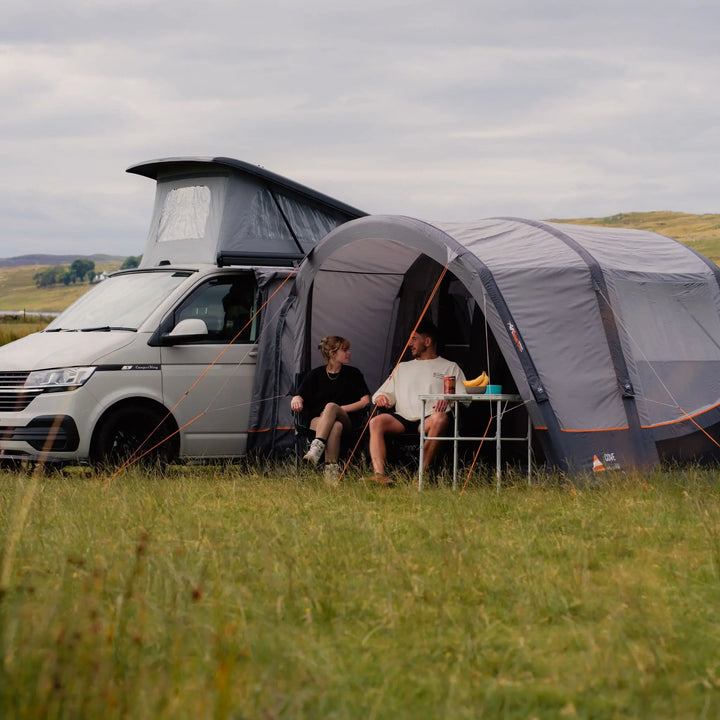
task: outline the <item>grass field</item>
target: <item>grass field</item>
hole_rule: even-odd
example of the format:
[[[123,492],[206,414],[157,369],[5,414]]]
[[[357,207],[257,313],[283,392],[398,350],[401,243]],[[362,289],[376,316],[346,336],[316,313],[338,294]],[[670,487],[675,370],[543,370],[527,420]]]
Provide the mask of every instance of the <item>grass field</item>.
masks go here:
[[[0,471],[0,719],[36,718],[173,720],[364,718],[373,719],[682,719],[720,718],[720,634],[715,603],[720,595],[720,497],[716,469],[661,470],[641,476],[604,474],[602,484],[589,478],[541,477],[530,488],[523,478],[511,479],[498,493],[484,474],[460,494],[440,485],[418,493],[410,481],[391,490],[366,486],[354,469],[337,489],[329,488],[314,474],[283,466],[173,467],[165,476],[131,469],[113,478],[80,467],[49,474]],[[39,268],[0,269],[0,309],[60,310],[88,287],[37,290],[30,279]],[[720,260],[719,216],[683,216],[673,213],[653,218],[691,244],[705,243],[708,256]],[[39,328],[23,319],[0,319],[0,343]],[[591,222],[622,225],[642,218],[617,216]]]
[[[0,267],[0,310],[16,311],[55,312],[60,312],[82,295],[92,286],[87,283],[67,286],[60,284],[46,288],[38,288],[33,281],[33,276],[37,273],[46,270],[48,266],[22,266],[7,268]],[[95,272],[99,273],[103,271],[108,272],[119,269],[120,262],[103,264],[96,264]]]
[[[43,330],[52,319],[52,317],[46,316],[27,316],[20,315],[16,316],[0,316],[0,346],[21,338],[29,334]]]
[[[132,469],[113,479],[76,470],[72,476],[0,474],[1,567],[0,576],[0,718],[24,718],[541,718],[717,718],[720,714],[720,634],[716,605],[720,588],[720,497],[714,474],[697,469],[657,473],[643,477],[607,476],[603,485],[585,486],[553,478],[530,488],[521,480],[497,491],[482,481],[460,494],[440,486],[418,493],[410,484],[390,490],[367,486],[353,473],[335,490],[312,475],[277,466],[264,473],[252,467],[178,469],[166,476],[144,475]]]

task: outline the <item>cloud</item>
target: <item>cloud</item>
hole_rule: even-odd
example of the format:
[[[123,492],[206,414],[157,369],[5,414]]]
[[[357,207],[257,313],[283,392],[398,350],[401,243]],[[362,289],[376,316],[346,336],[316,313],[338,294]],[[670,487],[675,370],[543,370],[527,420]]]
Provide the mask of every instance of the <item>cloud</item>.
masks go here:
[[[127,166],[156,157],[221,154],[259,164],[369,211],[407,214],[430,219],[461,220],[485,216],[576,217],[659,209],[709,212],[717,209],[720,106],[715,97],[720,71],[715,31],[720,20],[720,6],[707,1],[578,3],[574,0],[506,0],[399,1],[261,0],[195,2],[160,0],[37,0],[31,3],[8,0],[0,33],[0,151],[4,161],[0,181],[0,253],[81,250],[134,255],[142,251],[155,187],[149,180],[123,174]]]

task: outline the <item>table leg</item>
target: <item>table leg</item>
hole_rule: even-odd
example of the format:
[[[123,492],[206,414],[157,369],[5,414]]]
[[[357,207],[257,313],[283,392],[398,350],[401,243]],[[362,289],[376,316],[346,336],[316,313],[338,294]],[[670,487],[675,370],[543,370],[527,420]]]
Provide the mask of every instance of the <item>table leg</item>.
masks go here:
[[[528,485],[531,486],[531,468],[532,458],[531,437],[531,433],[532,425],[529,413],[528,414],[527,439],[527,454],[528,476]]]
[[[454,424],[453,447],[453,480],[452,484],[453,490],[457,490],[457,479],[458,457],[458,445],[459,415],[459,407],[458,403],[454,403]]]
[[[501,422],[502,416],[501,401],[498,399],[496,407],[496,475],[497,491],[500,492],[501,482]]]
[[[423,397],[422,402],[422,411],[420,425],[420,436],[419,459],[418,482],[418,492],[422,489],[424,459],[424,449],[425,433],[424,422],[426,405]]]

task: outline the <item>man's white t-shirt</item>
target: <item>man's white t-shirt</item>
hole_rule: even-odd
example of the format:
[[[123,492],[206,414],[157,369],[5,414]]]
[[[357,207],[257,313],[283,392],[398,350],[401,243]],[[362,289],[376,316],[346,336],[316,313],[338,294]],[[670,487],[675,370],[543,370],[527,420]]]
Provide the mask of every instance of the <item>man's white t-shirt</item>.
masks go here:
[[[463,384],[465,377],[459,366],[454,362],[441,357],[430,359],[415,359],[400,363],[394,372],[373,395],[373,403],[380,394],[385,395],[394,406],[394,412],[409,420],[419,420],[422,412],[422,403],[419,399],[420,394],[442,394],[444,389],[443,381],[445,376],[453,375],[456,379],[456,393],[467,393]]]

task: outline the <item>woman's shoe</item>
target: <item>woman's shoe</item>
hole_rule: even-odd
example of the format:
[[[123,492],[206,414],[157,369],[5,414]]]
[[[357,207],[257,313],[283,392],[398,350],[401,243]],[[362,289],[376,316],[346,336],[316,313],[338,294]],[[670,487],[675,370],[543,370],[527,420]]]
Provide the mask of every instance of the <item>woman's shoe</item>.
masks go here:
[[[341,469],[339,463],[326,463],[324,467],[324,480],[326,484],[331,485],[337,485],[339,481]]]
[[[325,443],[317,438],[312,441],[307,453],[303,457],[303,461],[311,464],[316,467],[321,458],[325,449]]]

